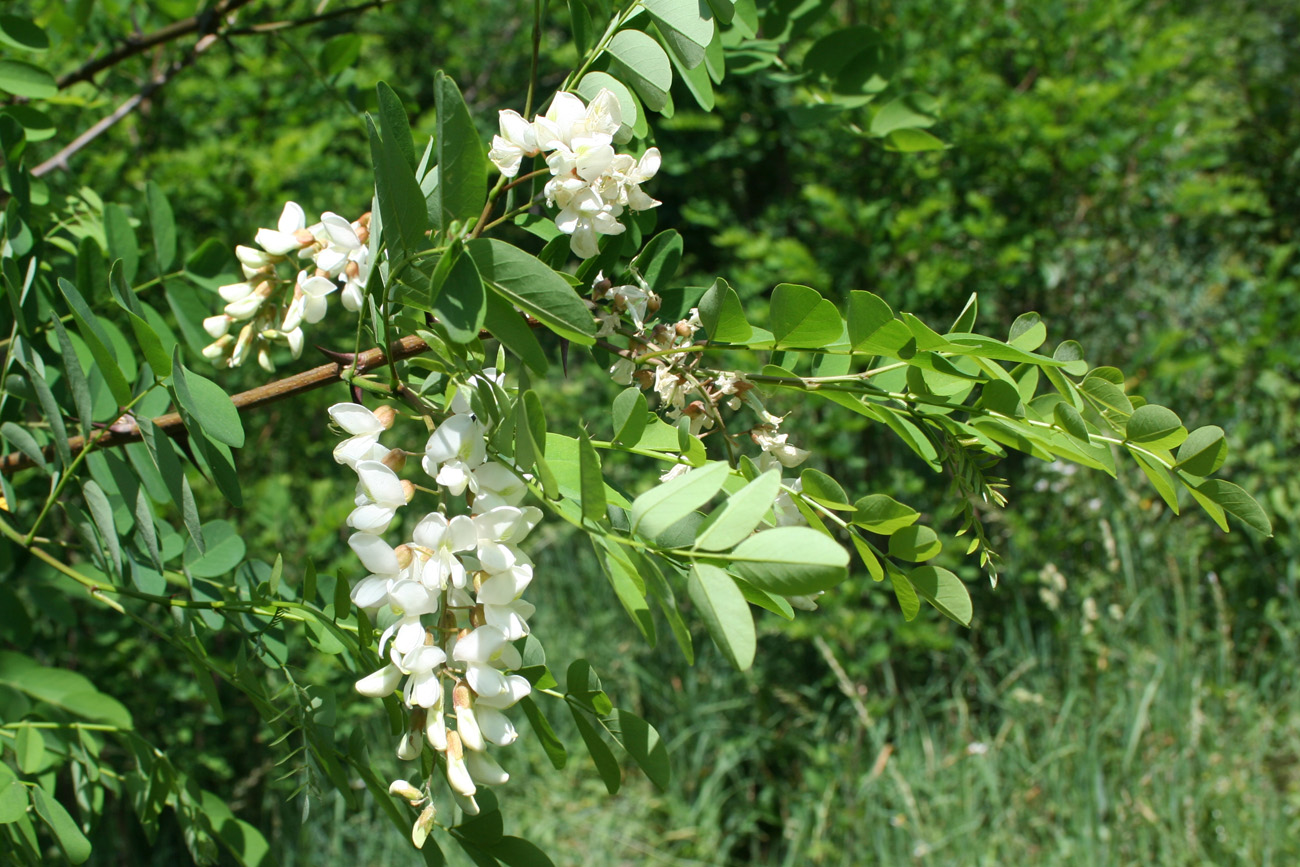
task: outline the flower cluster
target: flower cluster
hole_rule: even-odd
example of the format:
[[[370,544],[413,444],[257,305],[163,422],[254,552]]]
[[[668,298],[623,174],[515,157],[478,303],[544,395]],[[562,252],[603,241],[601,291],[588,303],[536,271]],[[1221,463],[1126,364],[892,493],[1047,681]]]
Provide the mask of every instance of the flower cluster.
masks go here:
[[[509,776],[487,751],[488,745],[507,746],[517,738],[516,728],[504,712],[531,691],[529,680],[512,672],[523,664],[513,642],[528,634],[533,606],[520,598],[533,578],[533,563],[518,545],[542,517],[539,508],[519,506],[527,491],[525,480],[511,467],[487,457],[485,428],[470,410],[466,392],[482,381],[476,376],[451,401],[452,414],[431,432],[420,464],[450,496],[468,492],[469,514],[426,513],[416,524],[409,540],[393,548],[382,537],[416,488],[398,476],[408,453],[378,443],[392,418],[355,404],[337,404],[329,410],[334,422],[351,436],[336,447],[335,459],[357,471],[356,507],[346,521],[355,532],[348,542],[369,574],[352,591],[352,602],[387,622],[378,647],[387,664],[356,682],[359,693],[380,698],[399,690],[410,712],[410,725],[397,750],[400,759],[419,758],[426,740],[443,757],[446,779],[464,810],[476,814],[476,786],[505,783]],[[417,804],[425,797],[403,780],[393,785]]]
[[[538,116],[530,123],[513,110],[501,110],[499,120],[500,134],[494,137],[489,157],[505,177],[516,177],[523,159],[545,153],[552,178],[545,186],[546,204],[560,208],[555,220],[558,230],[571,236],[571,249],[578,257],[589,258],[598,252],[597,236],[620,234],[626,229],[618,220],[624,210],[641,211],[661,204],[641,190],[640,185],[654,177],[661,163],[658,148],[650,148],[639,158],[614,152],[613,140],[621,125],[621,110],[615,94],[603,88],[588,106],[576,95],[558,91],[546,113]]]
[[[302,323],[316,324],[326,315],[328,296],[339,289],[345,309],[359,311],[371,266],[368,242],[370,215],[366,213],[353,223],[333,212],[325,212],[318,223],[307,227],[304,209],[292,201],[285,204],[275,229],[263,228],[256,233],[256,247],[236,246],[236,252],[245,280],[217,289],[226,304],[222,313],[204,319],[204,328],[214,340],[202,353],[215,363],[223,360],[232,368],[255,356],[263,369],[274,371],[269,349],[276,341],[285,343],[297,359],[303,347]],[[292,279],[281,276],[276,267],[291,262],[296,272]]]

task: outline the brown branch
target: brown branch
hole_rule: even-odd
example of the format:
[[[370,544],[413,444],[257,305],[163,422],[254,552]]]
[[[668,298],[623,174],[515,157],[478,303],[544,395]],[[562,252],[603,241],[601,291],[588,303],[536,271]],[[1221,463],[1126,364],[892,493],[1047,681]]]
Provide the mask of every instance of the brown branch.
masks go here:
[[[269,34],[330,20],[384,6],[396,0],[370,0],[368,2],[298,19],[290,19],[253,25],[231,28],[224,32],[230,35]]]
[[[174,22],[143,36],[127,38],[122,46],[100,57],[91,60],[57,80],[57,87],[62,90],[78,82],[91,80],[97,73],[133,56],[140,54],[154,47],[195,32],[210,34],[217,30],[217,24],[223,17],[248,4],[253,0],[221,0],[212,9],[189,18]]]
[[[354,369],[359,373],[386,366],[393,360],[399,361],[428,351],[429,345],[419,337],[409,336],[397,340],[390,358],[382,349],[376,348],[356,355],[354,363],[331,363],[231,396],[235,406],[242,412],[340,381],[346,370]],[[132,418],[130,426],[114,426],[92,435],[94,448],[111,448],[142,440],[138,426]],[[179,413],[170,413],[153,419],[153,423],[171,438],[184,437],[185,429]],[[0,474],[9,474],[35,465],[22,453],[12,453],[0,459]],[[78,436],[68,439],[69,449],[74,455],[87,446],[85,438]],[[48,462],[55,460],[55,449],[51,444],[42,450]]]
[[[67,160],[132,112],[177,74],[191,64],[219,38],[215,35],[209,34],[199,40],[189,54],[173,63],[161,72],[153,76],[138,93],[127,99],[111,114],[96,123],[55,154],[32,169],[32,177],[41,177],[57,169],[68,170]]]

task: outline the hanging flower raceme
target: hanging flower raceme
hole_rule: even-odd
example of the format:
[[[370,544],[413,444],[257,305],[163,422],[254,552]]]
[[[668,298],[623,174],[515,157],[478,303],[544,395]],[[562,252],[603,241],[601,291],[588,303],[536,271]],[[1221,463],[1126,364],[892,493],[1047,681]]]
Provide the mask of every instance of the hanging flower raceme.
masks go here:
[[[425,445],[421,466],[443,491],[443,505],[417,521],[408,539],[395,547],[383,538],[418,489],[402,476],[407,452],[380,444],[379,439],[392,425],[396,415],[390,407],[372,411],[356,403],[331,406],[330,417],[348,437],[335,448],[335,460],[357,472],[356,508],[347,520],[354,532],[348,543],[368,573],[351,591],[352,603],[372,612],[372,619],[384,626],[377,648],[383,664],[355,682],[359,693],[378,698],[399,694],[411,717],[396,751],[401,760],[418,759],[426,744],[439,753],[450,790],[466,812],[477,813],[477,786],[503,784],[510,776],[486,750],[511,744],[518,733],[505,712],[532,691],[528,680],[512,672],[523,664],[514,643],[528,634],[533,607],[521,597],[534,578],[533,562],[519,546],[542,517],[539,508],[519,506],[527,492],[526,478],[508,464],[488,458],[485,427],[470,410],[475,388],[504,388],[504,376],[489,368],[463,384],[446,404],[452,414],[436,427]],[[447,515],[447,499],[464,494],[471,513]],[[404,780],[393,784],[409,800],[420,801],[422,791]]]
[[[287,202],[275,228],[260,228],[255,235],[257,247],[237,246],[235,251],[246,279],[217,289],[225,305],[221,313],[204,319],[203,328],[215,340],[202,351],[209,360],[235,368],[254,355],[267,371],[275,370],[270,351],[275,344],[286,345],[295,359],[300,356],[304,343],[302,324],[317,324],[326,316],[330,296],[340,289],[343,306],[351,311],[360,310],[363,289],[369,274],[369,213],[352,222],[332,212],[323,213],[320,222],[308,227],[304,210],[294,202]],[[240,324],[236,335],[230,333],[235,324]],[[280,273],[291,268],[291,276]]]
[[[544,190],[548,206],[560,208],[555,220],[558,230],[571,236],[571,249],[578,257],[589,258],[598,252],[598,236],[620,234],[626,229],[619,219],[625,210],[642,211],[661,204],[642,191],[640,185],[653,178],[661,164],[659,149],[650,147],[640,158],[614,151],[613,139],[621,127],[622,113],[614,93],[603,88],[588,105],[571,93],[557,92],[545,114],[539,115],[530,123],[512,109],[499,112],[500,134],[494,137],[489,157],[505,177],[516,177],[524,158],[544,154],[552,176]]]

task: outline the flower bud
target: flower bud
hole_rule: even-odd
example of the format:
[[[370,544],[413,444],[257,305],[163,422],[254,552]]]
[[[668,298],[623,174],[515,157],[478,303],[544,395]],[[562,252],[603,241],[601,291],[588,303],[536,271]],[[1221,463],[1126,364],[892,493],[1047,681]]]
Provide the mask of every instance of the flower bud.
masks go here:
[[[401,480],[400,482],[403,492],[404,498],[406,503],[410,503],[414,496],[416,491],[414,484],[408,480]]]
[[[601,273],[593,283],[592,288],[592,298],[597,301],[602,300],[607,294],[613,285],[612,281]]]
[[[254,337],[253,326],[250,324],[244,326],[240,332],[229,362],[229,367],[239,367],[243,362]]]
[[[271,358],[265,343],[259,348],[257,360],[260,366],[269,373],[274,373],[275,369],[275,365]]]
[[[666,324],[661,324],[655,326],[652,332],[652,341],[658,345],[667,345],[670,341],[671,337],[673,333]]]
[[[377,671],[370,674],[356,682],[355,687],[360,694],[375,698],[382,698],[392,693],[397,687],[403,675],[400,669],[395,665],[390,663]]]
[[[402,449],[398,448],[394,448],[383,457],[381,461],[384,465],[395,472],[399,472],[404,468],[407,458],[406,452]]]
[[[225,355],[234,340],[231,335],[227,334],[222,336],[202,350],[203,356],[211,361],[215,361]]]
[[[396,419],[397,415],[396,411],[389,405],[381,405],[374,410],[373,414],[385,430],[391,429]]]
[[[299,358],[303,348],[304,336],[301,328],[296,328],[282,334],[287,342],[292,354],[295,359]]]
[[[403,779],[398,779],[391,783],[388,791],[390,795],[396,795],[404,798],[410,802],[413,806],[417,805],[425,800],[423,793],[409,782]]]
[[[399,743],[397,751],[397,757],[402,760],[409,761],[419,758],[423,748],[423,739],[422,730],[414,729],[404,733]]]
[[[295,238],[301,246],[308,246],[317,242],[315,236],[308,230],[304,228],[295,231],[293,234]]]
[[[409,545],[404,544],[397,546],[394,550],[397,559],[399,570],[404,570],[408,568],[412,562],[413,558],[413,552]]]
[[[453,690],[453,704],[455,711],[460,740],[466,748],[476,751],[482,751],[485,747],[481,731],[472,707],[469,687],[460,682]]]
[[[233,321],[230,316],[223,314],[213,316],[203,319],[203,327],[205,331],[212,338],[217,339],[228,333],[230,326]]]
[[[509,780],[509,774],[491,757],[487,753],[473,752],[465,756],[466,766],[472,778],[478,782],[488,785],[501,785]]]
[[[661,298],[657,293],[651,292],[648,297],[646,309],[648,315],[656,313],[659,311],[662,302]]]
[[[653,388],[654,382],[654,376],[653,372],[647,369],[640,369],[633,374],[632,378],[637,384],[640,389],[645,390]]]
[[[448,731],[446,727],[441,700],[429,710],[425,727],[425,735],[432,747],[439,752],[445,752],[447,748],[447,739]]]
[[[448,731],[447,736],[446,763],[446,771],[448,782],[452,789],[461,795],[472,796],[476,791],[476,787],[469,773],[464,760],[464,753],[460,737],[456,731]]]
[[[686,338],[690,338],[694,336],[695,330],[685,319],[677,323],[674,327],[675,332],[679,337]]]
[[[436,813],[435,807],[431,802],[424,809],[413,825],[412,832],[412,842],[416,849],[422,849],[433,827]]]

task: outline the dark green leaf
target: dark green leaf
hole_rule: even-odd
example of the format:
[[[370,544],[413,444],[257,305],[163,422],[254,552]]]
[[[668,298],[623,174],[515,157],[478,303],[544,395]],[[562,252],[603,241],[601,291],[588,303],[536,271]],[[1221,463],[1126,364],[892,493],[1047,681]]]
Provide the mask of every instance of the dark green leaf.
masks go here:
[[[617,794],[621,784],[621,772],[617,761],[609,747],[601,738],[599,733],[588,719],[585,712],[576,705],[570,702],[569,707],[575,723],[601,778],[610,794]]]
[[[895,531],[914,524],[919,517],[919,512],[883,494],[872,494],[857,501],[853,523],[873,533],[884,535],[892,535]]]
[[[16,49],[37,52],[46,50],[49,46],[49,40],[44,30],[28,18],[7,14],[0,14],[0,42]]]
[[[1187,433],[1176,413],[1162,406],[1149,404],[1137,408],[1127,422],[1126,438],[1131,442],[1153,448],[1171,449],[1180,445],[1187,438]]]
[[[410,165],[396,139],[400,134],[382,138],[369,116],[367,120],[373,171],[375,175],[376,193],[380,214],[380,230],[385,244],[393,251],[393,255],[409,254],[422,248],[426,242],[425,233],[429,227],[429,212],[424,195]],[[411,146],[408,133],[407,146]]]
[[[564,768],[567,762],[567,751],[540,709],[531,697],[524,697],[519,703],[530,723],[543,749],[554,768],[558,770]]]
[[[1193,431],[1179,448],[1177,455],[1177,468],[1198,476],[1209,476],[1218,470],[1227,458],[1228,447],[1223,430],[1216,426],[1204,426]]]
[[[473,258],[467,255],[458,255],[449,269],[442,284],[435,288],[434,313],[446,330],[449,338],[456,343],[464,344],[475,340],[484,324],[486,313],[486,295],[482,281]]]
[[[546,373],[549,365],[543,350],[526,318],[517,311],[500,295],[495,292],[488,292],[485,298],[486,303],[483,326],[530,369],[540,374]]]
[[[29,790],[33,807],[52,832],[60,848],[71,863],[80,864],[86,861],[91,853],[91,845],[76,822],[58,800],[47,797],[41,786],[34,786]]]
[[[606,516],[606,503],[600,458],[585,431],[580,431],[579,444],[580,478],[582,497],[582,513],[585,518],[592,521],[603,521]]]
[[[776,286],[772,293],[770,321],[774,339],[779,347],[821,348],[840,340],[844,329],[844,325],[833,303],[823,297],[815,290],[805,286],[784,283]]]
[[[725,281],[719,277],[699,301],[699,309],[702,322],[711,342],[720,343],[743,344],[750,340],[753,334],[753,329],[746,320],[743,307],[736,292]]]
[[[647,400],[639,388],[632,386],[621,392],[613,402],[614,441],[630,445],[639,442],[646,427],[648,409]]]
[[[942,550],[942,544],[934,530],[924,525],[913,525],[896,530],[890,537],[888,552],[890,556],[914,562],[920,562],[933,558]]]
[[[590,345],[594,342],[595,322],[587,306],[564,278],[533,256],[502,241],[480,238],[466,243],[466,249],[473,258],[484,281],[507,301],[520,308],[559,335],[581,345]]]
[[[847,495],[837,481],[828,475],[813,468],[806,468],[800,473],[801,489],[802,494],[827,508],[842,511],[855,511],[856,507],[848,501]]]
[[[439,184],[433,195],[433,211],[436,228],[445,230],[453,220],[468,221],[479,217],[486,201],[487,189],[487,160],[483,145],[468,109],[455,82],[439,70],[434,77],[437,121],[436,144]]]
[[[657,731],[643,719],[623,709],[617,709],[613,720],[617,725],[617,731],[610,730],[612,735],[638,764],[652,783],[662,791],[666,791],[670,781],[671,773],[667,751]]]
[[[245,437],[238,411],[228,394],[216,383],[186,368],[181,364],[178,346],[174,351],[172,384],[178,407],[197,423],[202,432],[218,442],[236,448],[243,447]]]
[[[972,603],[965,584],[952,572],[935,566],[923,566],[909,572],[908,579],[918,594],[942,613],[961,624],[969,626],[973,613]]]
[[[47,470],[47,465],[41,449],[34,438],[25,430],[12,422],[4,422],[0,427],[0,435],[14,446],[38,467],[43,470]]]
[[[169,270],[175,259],[176,249],[176,231],[173,211],[164,193],[153,180],[146,182],[146,200],[153,237],[158,272],[161,274]]]
[[[1272,536],[1272,527],[1268,516],[1255,500],[1242,488],[1232,483],[1218,479],[1209,479],[1194,488],[1196,492],[1209,499],[1253,529],[1267,536]]]
[[[104,378],[117,404],[122,407],[131,401],[132,390],[110,346],[110,340],[97,317],[92,313],[77,288],[63,278],[59,278],[58,283],[77,324],[79,332],[95,359],[98,371]]]

